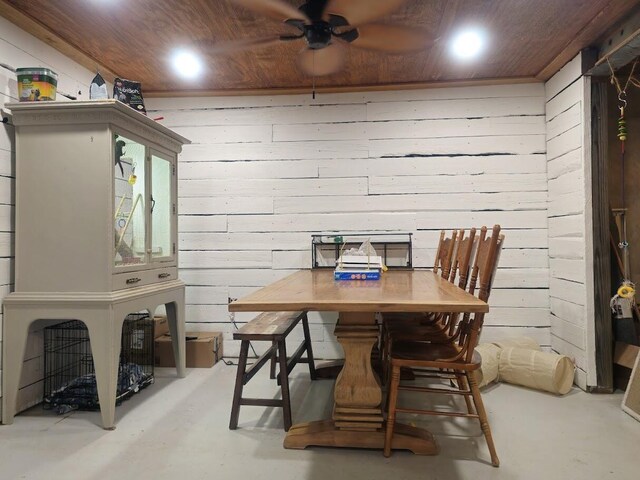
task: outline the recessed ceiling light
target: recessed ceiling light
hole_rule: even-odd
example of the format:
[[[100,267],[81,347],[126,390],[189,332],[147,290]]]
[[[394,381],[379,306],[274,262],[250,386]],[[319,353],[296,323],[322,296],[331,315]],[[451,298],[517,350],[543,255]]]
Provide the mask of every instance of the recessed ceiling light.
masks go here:
[[[462,60],[470,60],[479,56],[485,48],[486,42],[486,35],[483,31],[476,29],[469,29],[460,32],[454,36],[451,45],[451,50],[454,56]]]
[[[203,64],[199,57],[189,51],[182,50],[175,53],[172,58],[172,64],[177,74],[182,77],[188,79],[192,79],[198,76],[203,71]]]

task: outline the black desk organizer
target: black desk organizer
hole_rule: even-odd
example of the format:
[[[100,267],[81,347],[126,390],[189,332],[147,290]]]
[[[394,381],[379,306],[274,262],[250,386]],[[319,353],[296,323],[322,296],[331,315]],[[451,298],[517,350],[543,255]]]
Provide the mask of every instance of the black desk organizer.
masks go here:
[[[377,254],[381,256],[385,265],[391,269],[412,269],[412,233],[323,233],[321,234],[312,234],[312,268],[335,268],[341,252],[353,248],[357,248],[365,241],[369,239]]]

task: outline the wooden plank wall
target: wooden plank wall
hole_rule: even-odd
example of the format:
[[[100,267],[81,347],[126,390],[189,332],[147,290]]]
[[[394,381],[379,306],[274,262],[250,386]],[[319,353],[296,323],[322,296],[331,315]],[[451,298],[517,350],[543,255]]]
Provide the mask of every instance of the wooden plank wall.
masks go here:
[[[592,280],[589,270],[591,263],[588,245],[592,235],[591,228],[587,229],[591,217],[590,198],[591,181],[589,176],[588,145],[585,138],[590,110],[588,99],[590,95],[588,80],[582,76],[581,57],[577,56],[545,84],[546,103],[548,179],[549,191],[549,240],[551,345],[554,350],[574,358],[577,364],[576,383],[584,389],[587,385],[587,372],[593,371],[589,364],[594,354],[592,349],[588,347],[589,318],[593,318],[593,288],[588,286]]]
[[[185,147],[179,161],[180,276],[187,284],[187,321],[189,330],[222,330],[225,334],[225,355],[236,355],[239,347],[229,338],[234,328],[229,321],[246,322],[253,314],[228,314],[227,297],[239,297],[296,270],[310,266],[310,234],[319,231],[409,231],[415,233],[414,265],[424,267],[431,265],[439,229],[499,224],[505,229],[506,240],[483,340],[513,335],[528,335],[550,347],[546,132],[544,84],[530,84],[383,92],[330,94],[282,96],[148,99],[151,117],[164,116],[162,123],[195,142]],[[315,351],[319,358],[333,358],[342,354],[332,335],[335,314],[313,314],[312,332]]]
[[[0,62],[15,67],[49,67],[59,74],[58,85],[59,90],[75,95],[82,99],[88,99],[88,86],[91,81],[93,74],[51,47],[20,29],[0,16]],[[14,139],[14,128],[9,124],[0,124],[0,299],[13,290],[14,194],[14,164],[15,160]],[[32,332],[29,338],[18,400],[19,410],[38,403],[42,400],[42,381],[44,372],[42,352],[42,330]],[[16,75],[0,66],[0,109],[6,103],[18,101]],[[2,344],[2,329],[0,328],[0,353]],[[0,379],[2,374],[2,366],[0,362]],[[58,95],[58,100],[67,100]],[[0,327],[3,321],[0,315]],[[33,193],[37,192],[36,186]]]

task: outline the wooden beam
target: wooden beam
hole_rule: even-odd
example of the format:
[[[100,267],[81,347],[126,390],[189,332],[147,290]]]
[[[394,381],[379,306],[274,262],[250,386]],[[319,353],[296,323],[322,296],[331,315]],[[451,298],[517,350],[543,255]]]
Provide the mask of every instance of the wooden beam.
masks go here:
[[[640,29],[632,34],[626,43],[600,59],[595,66],[586,73],[592,76],[604,76],[609,77],[611,74],[611,68],[615,71],[623,67],[631,62],[640,55]]]
[[[581,72],[584,76],[588,71],[594,67],[598,60],[599,50],[597,47],[585,47],[581,52]]]
[[[395,84],[359,85],[320,87],[315,88],[316,93],[337,93],[383,91],[457,87],[516,84],[535,83],[543,82],[535,77],[506,77],[504,78],[492,78],[472,80],[463,80],[432,82],[399,83]],[[145,91],[144,96],[150,98],[181,97],[231,96],[283,95],[300,94],[312,94],[312,87],[297,87],[291,88],[244,89],[228,90],[190,90],[168,91]]]
[[[609,304],[611,293],[611,278],[608,173],[608,135],[607,82],[591,81],[591,132],[592,144],[591,151],[593,224],[592,222],[593,242],[594,300],[595,344],[597,386],[598,392],[613,392],[613,343],[612,316]]]
[[[598,39],[607,33],[606,26],[611,24],[617,20],[623,18],[631,11],[637,8],[636,4],[627,0],[611,0],[607,6],[606,6],[587,23],[556,56],[553,60],[544,67],[536,76],[540,80],[545,81],[549,79],[584,48],[594,45],[593,39]]]
[[[93,72],[100,71],[103,77],[108,78],[114,78],[119,76],[118,74],[85,53],[78,47],[69,43],[36,19],[32,18],[16,8],[6,0],[0,0],[0,16],[2,16],[19,27],[62,53],[84,67]]]
[[[612,67],[615,70],[622,67],[640,55],[640,5],[635,11],[628,16],[624,21],[617,24],[604,38],[604,39],[598,46],[599,53],[598,58],[593,67],[588,70],[587,74],[593,76],[610,76]]]

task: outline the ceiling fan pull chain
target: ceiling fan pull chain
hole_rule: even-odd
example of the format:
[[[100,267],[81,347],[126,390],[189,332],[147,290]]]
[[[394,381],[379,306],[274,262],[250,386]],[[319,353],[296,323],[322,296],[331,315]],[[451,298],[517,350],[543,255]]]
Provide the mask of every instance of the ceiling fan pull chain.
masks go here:
[[[315,76],[316,78],[315,71],[315,55],[316,53],[314,49],[313,52],[313,66],[312,85],[312,99],[315,100]]]

